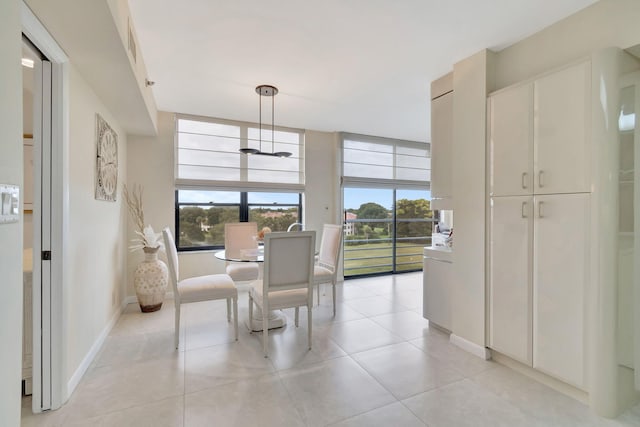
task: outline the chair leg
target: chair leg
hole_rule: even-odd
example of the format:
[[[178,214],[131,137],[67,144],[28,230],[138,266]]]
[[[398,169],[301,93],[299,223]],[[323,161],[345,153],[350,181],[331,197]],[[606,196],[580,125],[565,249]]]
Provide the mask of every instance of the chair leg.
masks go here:
[[[227,306],[227,319],[229,323],[231,320],[231,298],[227,298],[226,300]]]
[[[295,307],[295,326],[298,327],[299,325],[299,307]]]
[[[233,297],[233,314],[234,322],[235,340],[238,341],[238,312],[237,297]]]
[[[336,285],[335,281],[333,282],[332,283],[332,290],[333,308],[333,315],[335,318],[336,312]]]
[[[174,340],[175,348],[178,349],[179,343],[180,323],[180,305],[178,304],[175,309],[175,322],[174,329],[175,327],[174,334]]]
[[[253,299],[250,294],[249,297],[249,331],[251,335],[253,331]]]
[[[321,284],[318,284],[317,287],[317,301],[319,307],[320,305],[320,288]]]
[[[263,345],[264,357],[267,358],[268,356],[268,317],[267,312],[263,306],[263,321],[262,325],[263,331]]]
[[[308,312],[308,340],[309,350],[311,350],[312,346],[312,304],[307,306]]]

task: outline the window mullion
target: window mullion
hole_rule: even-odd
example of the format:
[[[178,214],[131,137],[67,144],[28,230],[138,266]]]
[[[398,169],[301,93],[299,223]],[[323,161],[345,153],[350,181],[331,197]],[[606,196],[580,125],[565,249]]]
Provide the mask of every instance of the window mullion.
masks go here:
[[[248,222],[249,220],[248,192],[241,192],[240,195],[240,216],[239,221],[242,222]]]

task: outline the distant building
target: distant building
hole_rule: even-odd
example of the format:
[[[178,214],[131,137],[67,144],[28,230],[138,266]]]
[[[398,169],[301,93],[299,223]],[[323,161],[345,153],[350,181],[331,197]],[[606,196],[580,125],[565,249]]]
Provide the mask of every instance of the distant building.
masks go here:
[[[350,212],[345,212],[345,221],[344,230],[345,234],[349,236],[357,234],[357,224],[352,222],[349,222],[349,220],[354,220],[358,218],[357,214]]]
[[[265,218],[279,218],[285,215],[290,213],[291,212],[286,212],[278,210],[279,211],[269,211],[261,213],[261,216]]]
[[[204,222],[200,222],[200,227],[201,231],[206,232],[210,231],[211,225],[205,224]]]

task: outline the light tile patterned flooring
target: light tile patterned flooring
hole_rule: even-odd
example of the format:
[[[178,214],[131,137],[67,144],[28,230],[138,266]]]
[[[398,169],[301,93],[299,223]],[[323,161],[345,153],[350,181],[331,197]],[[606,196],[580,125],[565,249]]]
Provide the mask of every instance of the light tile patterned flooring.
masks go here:
[[[293,327],[293,310],[285,310],[290,322],[283,329],[271,331],[269,337],[270,359],[262,356],[260,334],[251,335],[244,326],[248,299],[246,292],[240,294],[240,338],[234,342],[232,326],[226,322],[225,301],[204,302],[184,306],[180,333],[181,343],[178,352],[173,349],[173,302],[167,300],[159,312],[142,314],[136,305],[129,305],[110,334],[99,354],[67,404],[60,410],[38,415],[30,414],[30,399],[24,399],[22,426],[169,426],[173,427],[218,426],[493,426],[640,426],[640,406],[630,410],[616,420],[602,419],[592,414],[586,406],[545,386],[496,363],[479,359],[450,344],[445,334],[430,328],[422,316],[422,273],[411,273],[402,275],[351,280],[339,285],[337,315],[332,317],[330,287],[326,288],[319,307],[313,307],[313,350],[306,349],[306,309],[301,309],[300,328]]]

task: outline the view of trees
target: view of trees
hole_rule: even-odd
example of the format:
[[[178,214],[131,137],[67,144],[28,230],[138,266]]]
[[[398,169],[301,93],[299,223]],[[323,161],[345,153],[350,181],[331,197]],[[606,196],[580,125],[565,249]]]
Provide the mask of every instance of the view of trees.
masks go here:
[[[406,238],[410,237],[423,238],[432,234],[432,222],[423,222],[419,221],[411,222],[404,222],[403,219],[410,220],[429,220],[433,218],[433,213],[430,209],[430,201],[425,199],[410,200],[408,199],[398,199],[396,209],[397,228],[396,233],[398,238]],[[368,240],[373,239],[386,238],[390,236],[392,232],[392,225],[393,212],[376,203],[370,202],[362,204],[358,209],[349,209],[348,211],[356,214],[359,220],[366,220],[357,223],[356,234],[351,236],[347,236],[348,240]],[[384,221],[365,221],[376,219]],[[422,241],[417,238],[416,242]]]
[[[179,247],[200,246],[224,246],[224,224],[228,222],[239,222],[239,208],[236,206],[214,207],[205,208],[197,206],[182,206],[180,210],[179,235]],[[296,207],[280,209],[266,208],[259,207],[250,209],[250,221],[257,222],[258,228],[268,227],[273,231],[286,231],[289,225],[298,221],[298,211]]]

